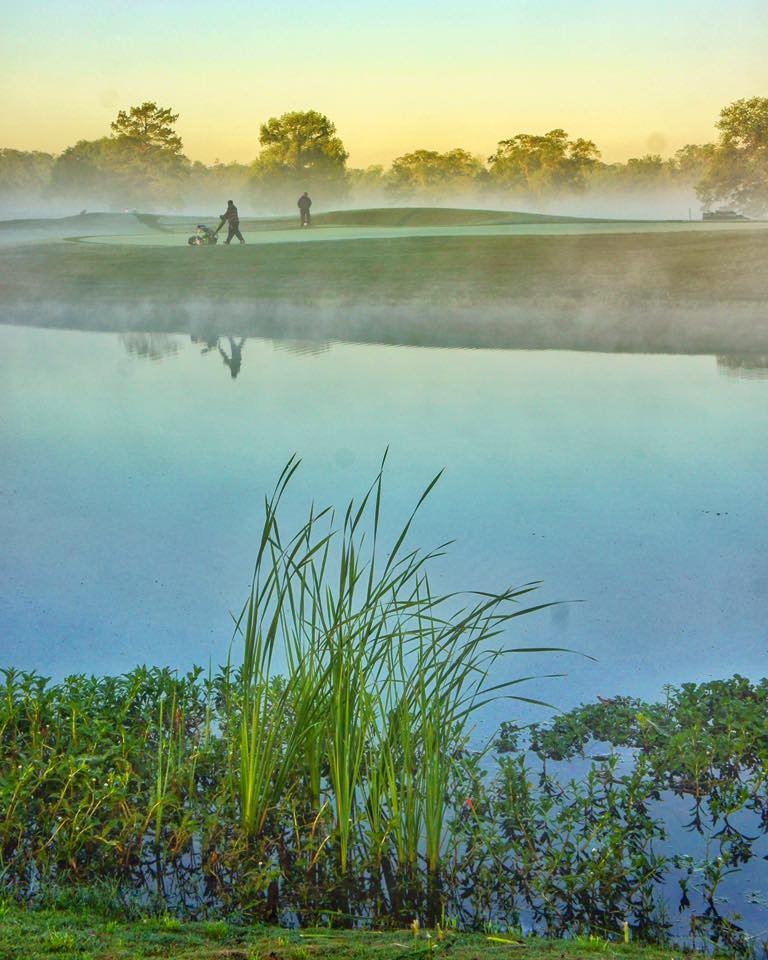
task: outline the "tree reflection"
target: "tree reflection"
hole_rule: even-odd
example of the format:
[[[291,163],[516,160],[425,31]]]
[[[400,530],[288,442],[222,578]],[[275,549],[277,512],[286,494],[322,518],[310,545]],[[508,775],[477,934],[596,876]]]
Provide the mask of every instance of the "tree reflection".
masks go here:
[[[718,371],[726,376],[742,379],[762,380],[768,378],[768,354],[751,354],[737,355],[718,355],[716,358]]]
[[[178,336],[161,333],[132,332],[119,335],[120,339],[127,352],[139,358],[156,361],[177,354],[180,345]]]

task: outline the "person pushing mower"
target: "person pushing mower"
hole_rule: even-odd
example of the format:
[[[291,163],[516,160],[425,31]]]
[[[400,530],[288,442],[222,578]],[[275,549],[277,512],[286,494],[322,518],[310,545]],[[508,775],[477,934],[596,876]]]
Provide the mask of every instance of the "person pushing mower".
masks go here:
[[[228,204],[225,213],[221,215],[221,222],[216,232],[221,229],[225,222],[228,224],[228,232],[227,239],[223,242],[228,245],[234,237],[238,238],[240,243],[244,245],[245,241],[239,229],[239,218],[238,211],[232,200],[228,200]]]

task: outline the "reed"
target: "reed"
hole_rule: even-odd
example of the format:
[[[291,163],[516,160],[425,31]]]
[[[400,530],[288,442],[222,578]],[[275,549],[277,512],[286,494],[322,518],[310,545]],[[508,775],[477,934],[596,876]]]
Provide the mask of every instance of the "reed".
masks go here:
[[[279,505],[300,463],[292,458],[267,500],[250,595],[235,626],[243,645],[235,722],[240,753],[236,787],[242,830],[253,839],[264,834],[270,814],[304,799],[314,818],[332,810],[327,849],[335,859],[333,870],[341,887],[348,880],[351,862],[378,881],[383,871],[392,896],[409,899],[423,857],[431,885],[437,887],[451,807],[448,791],[458,772],[475,713],[497,698],[515,699],[516,680],[488,683],[498,658],[519,651],[497,645],[508,621],[550,605],[520,605],[537,584],[508,588],[499,593],[434,595],[429,586],[429,570],[448,544],[426,552],[409,546],[409,536],[418,513],[440,478],[434,477],[391,542],[382,547],[382,506],[385,457],[377,477],[360,501],[351,501],[342,514],[312,508],[306,521],[287,539],[280,533]]]

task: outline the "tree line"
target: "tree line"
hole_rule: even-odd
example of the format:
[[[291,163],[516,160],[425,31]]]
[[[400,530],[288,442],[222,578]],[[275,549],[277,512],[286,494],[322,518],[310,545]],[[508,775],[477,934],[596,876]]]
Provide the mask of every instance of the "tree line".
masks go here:
[[[388,202],[433,201],[505,196],[533,205],[553,198],[597,192],[608,194],[659,192],[681,188],[694,190],[705,210],[719,202],[744,213],[758,216],[768,211],[768,97],[755,97],[736,101],[723,109],[717,122],[718,138],[713,143],[687,145],[668,158],[652,153],[620,163],[605,163],[592,139],[574,138],[560,127],[543,134],[519,133],[499,141],[495,152],[485,159],[459,147],[444,152],[420,148],[395,158],[389,168],[377,165],[362,169],[348,167],[349,156],[333,122],[318,110],[296,111],[271,118],[259,128],[260,153],[251,164],[215,162],[209,165],[187,158],[175,127],[179,114],[149,101],[118,113],[108,134],[96,140],[81,140],[57,154],[0,148],[0,202],[22,198],[32,202],[55,198],[80,207],[120,209],[131,207],[162,209],[193,207],[207,197],[235,195],[256,206],[279,209],[305,189],[322,194],[326,201],[343,202],[360,195]]]

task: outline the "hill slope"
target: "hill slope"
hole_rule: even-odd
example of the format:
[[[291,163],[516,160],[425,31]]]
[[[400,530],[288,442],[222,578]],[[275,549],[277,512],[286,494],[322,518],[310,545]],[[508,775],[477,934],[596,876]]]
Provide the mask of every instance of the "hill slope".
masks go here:
[[[558,222],[578,222],[586,218],[565,217],[519,212],[437,207],[388,207],[353,210],[330,211],[313,216],[313,222],[320,225],[397,227],[418,226],[470,226],[512,224]]]

